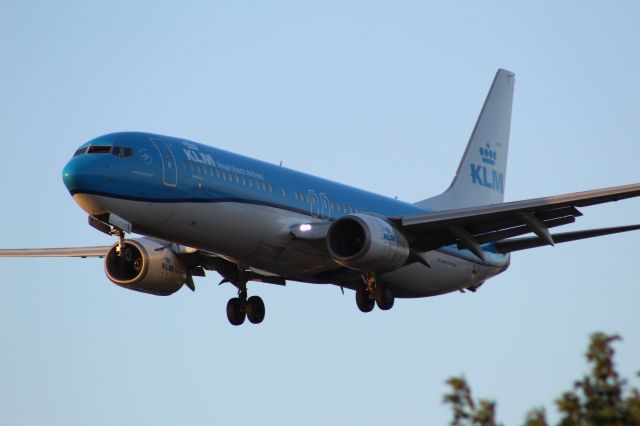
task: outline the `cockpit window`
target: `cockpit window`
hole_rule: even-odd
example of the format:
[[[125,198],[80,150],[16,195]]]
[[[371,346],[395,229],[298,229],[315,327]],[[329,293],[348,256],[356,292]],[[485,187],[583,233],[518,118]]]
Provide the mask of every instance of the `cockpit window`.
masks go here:
[[[116,156],[122,158],[129,157],[133,155],[133,149],[129,147],[115,146],[114,145],[112,153]]]
[[[85,154],[111,154],[115,156],[120,158],[124,158],[133,156],[133,149],[129,147],[115,146],[97,145],[93,145],[89,147],[80,148],[74,153],[74,157],[79,156]]]
[[[85,153],[87,149],[87,147],[85,147],[77,149],[73,156],[75,157],[81,155]]]
[[[112,147],[113,146],[111,146],[91,145],[93,146],[90,146],[87,152],[89,154],[107,154],[111,153]]]

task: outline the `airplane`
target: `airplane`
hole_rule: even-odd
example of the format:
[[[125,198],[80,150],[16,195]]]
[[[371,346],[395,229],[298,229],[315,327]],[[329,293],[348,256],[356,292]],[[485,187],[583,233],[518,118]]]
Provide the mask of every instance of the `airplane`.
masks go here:
[[[514,81],[514,73],[500,68],[496,74],[449,189],[439,195],[414,203],[401,201],[191,141],[143,132],[119,132],[98,137],[81,145],[62,170],[63,181],[74,200],[88,215],[89,225],[118,239],[112,246],[0,250],[0,257],[104,257],[104,273],[112,283],[130,290],[161,296],[171,295],[185,286],[195,292],[194,277],[205,276],[205,271],[214,271],[239,291],[227,304],[226,314],[230,324],[261,323],[265,316],[265,302],[257,295],[248,296],[247,285],[251,281],[285,286],[288,281],[333,285],[355,291],[356,305],[363,312],[392,309],[396,298],[420,298],[467,290],[474,292],[488,279],[508,269],[511,252],[640,229],[640,224],[551,234],[550,228],[572,223],[582,214],[578,208],[640,196],[640,184],[635,184],[505,203],[504,196]]]

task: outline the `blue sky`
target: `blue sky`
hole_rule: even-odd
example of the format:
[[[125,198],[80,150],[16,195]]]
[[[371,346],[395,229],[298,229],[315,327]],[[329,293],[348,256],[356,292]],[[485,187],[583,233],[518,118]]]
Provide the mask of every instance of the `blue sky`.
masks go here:
[[[112,240],[87,226],[85,214],[71,199],[61,181],[61,169],[78,145],[102,133],[124,130],[140,130],[188,138],[392,196],[413,202],[442,191],[450,182],[497,67],[517,73],[506,198],[514,200],[638,182],[640,71],[640,3],[632,1],[506,2],[166,2],[0,1],[0,142],[3,154],[0,244],[3,248],[110,244]],[[450,411],[440,403],[448,376],[464,373],[477,395],[497,399],[499,419],[508,425],[521,423],[528,408],[545,405],[554,419],[552,401],[586,370],[583,355],[590,331],[620,332],[618,367],[628,377],[640,368],[638,234],[632,233],[514,254],[510,269],[472,294],[452,294],[430,299],[398,300],[393,310],[363,315],[357,310],[352,292],[342,296],[338,288],[291,283],[285,288],[255,285],[249,291],[260,294],[267,304],[267,317],[261,326],[231,327],[223,311],[234,290],[213,274],[197,281],[197,293],[184,290],[167,299],[129,292],[107,282],[99,260],[63,259],[3,259],[0,266],[4,286],[0,302],[0,425],[266,424],[270,425],[447,424]],[[638,223],[639,199],[590,208],[571,229]]]

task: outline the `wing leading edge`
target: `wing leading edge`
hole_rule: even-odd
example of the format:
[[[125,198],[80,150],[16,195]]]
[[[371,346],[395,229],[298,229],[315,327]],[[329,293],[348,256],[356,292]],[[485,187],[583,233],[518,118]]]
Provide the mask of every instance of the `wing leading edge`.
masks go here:
[[[90,247],[58,248],[40,248],[18,249],[0,249],[0,257],[80,257],[84,258],[91,257],[104,257],[112,246],[92,246]]]

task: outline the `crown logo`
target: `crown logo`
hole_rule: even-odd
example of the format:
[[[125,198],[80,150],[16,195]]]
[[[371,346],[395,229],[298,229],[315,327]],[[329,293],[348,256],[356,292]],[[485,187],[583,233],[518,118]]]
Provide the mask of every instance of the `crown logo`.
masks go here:
[[[479,150],[480,154],[482,158],[482,162],[487,164],[494,165],[497,157],[497,152],[490,149],[490,144],[488,143],[487,142],[486,147],[481,147]]]

